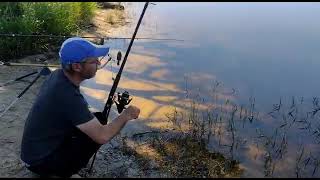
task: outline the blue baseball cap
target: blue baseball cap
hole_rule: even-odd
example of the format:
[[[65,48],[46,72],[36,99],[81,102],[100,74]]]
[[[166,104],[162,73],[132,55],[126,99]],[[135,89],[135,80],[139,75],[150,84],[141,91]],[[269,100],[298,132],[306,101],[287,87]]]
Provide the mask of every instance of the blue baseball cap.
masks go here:
[[[95,57],[99,57],[107,55],[109,51],[109,47],[108,47],[104,45],[96,45],[89,41],[79,37],[72,37],[64,41],[60,49],[59,53],[60,59],[62,64],[69,64],[81,62],[85,60],[87,58]]]

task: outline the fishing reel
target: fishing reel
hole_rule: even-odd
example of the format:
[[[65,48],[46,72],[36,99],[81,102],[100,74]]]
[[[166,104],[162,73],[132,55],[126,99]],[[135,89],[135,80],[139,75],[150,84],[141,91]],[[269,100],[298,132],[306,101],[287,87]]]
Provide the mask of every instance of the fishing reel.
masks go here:
[[[132,98],[131,99],[128,91],[124,91],[122,94],[119,92],[118,91],[118,95],[117,97],[118,101],[115,101],[116,105],[117,105],[117,109],[119,114],[124,110],[122,109],[126,109],[126,107],[125,106],[129,104],[131,102]]]

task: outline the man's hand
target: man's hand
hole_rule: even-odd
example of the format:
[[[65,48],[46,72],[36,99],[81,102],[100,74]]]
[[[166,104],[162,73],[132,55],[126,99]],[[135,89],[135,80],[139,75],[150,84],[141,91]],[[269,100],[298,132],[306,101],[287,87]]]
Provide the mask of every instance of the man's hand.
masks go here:
[[[135,119],[139,117],[140,111],[140,109],[138,107],[134,106],[130,105],[132,106],[130,106],[121,113],[129,120]]]

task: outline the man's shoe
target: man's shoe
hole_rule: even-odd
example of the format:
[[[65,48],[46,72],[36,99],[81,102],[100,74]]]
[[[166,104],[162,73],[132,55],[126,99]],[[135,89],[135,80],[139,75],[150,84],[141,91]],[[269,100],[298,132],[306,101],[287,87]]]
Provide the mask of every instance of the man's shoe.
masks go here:
[[[83,178],[78,174],[74,174],[69,178]]]

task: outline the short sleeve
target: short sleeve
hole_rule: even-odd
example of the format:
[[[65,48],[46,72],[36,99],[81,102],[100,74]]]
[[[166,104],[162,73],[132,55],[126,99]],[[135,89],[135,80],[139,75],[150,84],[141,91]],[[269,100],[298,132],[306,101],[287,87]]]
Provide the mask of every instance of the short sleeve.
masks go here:
[[[76,126],[87,122],[93,119],[94,117],[94,116],[90,111],[88,107],[88,104],[82,95],[80,93],[78,94],[74,94],[72,98],[69,97],[68,100],[66,108],[68,109],[66,112],[67,119],[70,119],[73,125]]]

